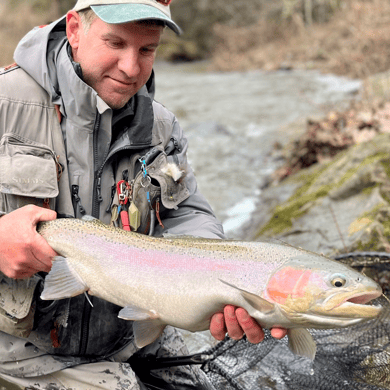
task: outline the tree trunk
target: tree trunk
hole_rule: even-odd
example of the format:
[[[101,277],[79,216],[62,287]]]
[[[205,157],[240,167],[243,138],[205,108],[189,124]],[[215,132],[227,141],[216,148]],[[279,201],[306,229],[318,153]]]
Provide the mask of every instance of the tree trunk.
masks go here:
[[[313,22],[313,9],[312,0],[304,0],[304,13],[305,21],[307,26],[311,26]]]

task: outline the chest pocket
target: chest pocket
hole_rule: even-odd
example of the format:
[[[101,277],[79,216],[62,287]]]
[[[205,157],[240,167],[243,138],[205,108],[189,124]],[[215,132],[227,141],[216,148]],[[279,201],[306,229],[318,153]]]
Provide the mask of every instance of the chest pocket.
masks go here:
[[[172,157],[168,156],[164,153],[160,153],[151,164],[146,167],[147,175],[151,178],[146,187],[144,183],[145,180],[142,171],[138,173],[135,179],[133,187],[133,196],[134,202],[141,213],[141,223],[138,232],[146,234],[149,230],[150,226],[150,207],[156,210],[157,205],[161,203],[161,213],[165,209],[176,209],[180,203],[189,197],[189,192],[185,184],[185,180],[177,177],[175,172],[172,172],[172,167],[177,167],[173,169],[179,171],[179,167],[174,163]]]
[[[48,146],[34,142],[14,134],[5,134],[0,141],[0,211],[9,212],[28,204],[34,204],[49,207],[54,209],[54,202],[59,192],[58,185],[58,181],[61,171],[61,167],[54,152]]]

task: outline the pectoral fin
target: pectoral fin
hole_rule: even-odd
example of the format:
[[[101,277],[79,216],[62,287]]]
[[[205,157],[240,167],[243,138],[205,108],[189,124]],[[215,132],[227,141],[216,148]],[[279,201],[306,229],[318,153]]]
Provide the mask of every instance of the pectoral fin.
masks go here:
[[[142,348],[145,346],[150,344],[156,340],[163,332],[166,325],[157,319],[153,320],[137,321],[133,323],[133,329],[134,333],[135,343],[138,348]]]
[[[257,295],[244,290],[237,287],[231,284],[220,279],[219,279],[221,282],[235,289],[239,290],[246,301],[252,306],[263,313],[268,313],[272,312],[275,308],[274,304],[264,299]]]
[[[56,256],[54,259],[52,268],[49,273],[45,278],[44,289],[41,295],[41,299],[46,300],[54,300],[67,298],[76,296],[88,291],[88,287],[77,273],[71,268],[67,259],[61,256]]]
[[[312,360],[314,360],[316,352],[316,345],[312,336],[307,329],[301,328],[295,329],[289,329],[288,331],[289,347],[293,353],[300,356],[307,357]]]

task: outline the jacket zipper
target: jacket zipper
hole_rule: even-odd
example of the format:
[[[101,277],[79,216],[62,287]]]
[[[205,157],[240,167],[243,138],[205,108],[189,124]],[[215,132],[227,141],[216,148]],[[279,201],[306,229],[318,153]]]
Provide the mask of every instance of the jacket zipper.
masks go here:
[[[98,133],[100,126],[101,120],[101,116],[98,112],[97,115],[94,127],[93,136],[93,143],[94,165],[94,170],[95,174],[94,181],[93,193],[92,210],[92,216],[99,219],[99,207],[101,200],[101,173],[99,176],[98,163]]]
[[[95,172],[93,192],[92,211],[92,216],[99,219],[100,211],[100,204],[103,199],[101,193],[101,178],[105,164],[112,156],[121,151],[134,148],[135,147],[127,146],[116,150],[108,155],[98,170],[97,168],[98,162],[98,144],[97,146],[98,139],[97,135],[99,130],[101,120],[101,116],[98,112],[96,119],[94,129],[93,147]],[[80,342],[79,355],[84,356],[87,350],[89,331],[89,325],[92,308],[86,298],[84,298],[84,302]],[[148,146],[149,145],[137,145],[136,149]],[[93,302],[93,297],[91,297],[91,301]]]
[[[93,146],[94,168],[95,175],[94,180],[93,190],[92,209],[92,216],[99,219],[99,207],[101,199],[101,177],[99,177],[97,169],[98,163],[98,132],[100,127],[101,119],[101,115],[97,112],[93,133]],[[89,327],[92,308],[90,304],[86,298],[84,298],[83,312],[81,330],[80,340],[79,355],[84,356],[87,350],[89,333]]]
[[[89,326],[92,308],[86,297],[84,297],[83,310],[82,316],[81,333],[80,337],[79,356],[85,356],[87,349],[89,333]],[[91,301],[92,303],[93,301],[93,297],[90,297]]]

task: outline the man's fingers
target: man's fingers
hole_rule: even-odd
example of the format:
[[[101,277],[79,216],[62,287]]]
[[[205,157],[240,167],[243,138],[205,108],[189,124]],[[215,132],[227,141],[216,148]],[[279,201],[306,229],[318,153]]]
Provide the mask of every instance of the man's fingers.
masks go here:
[[[258,323],[251,317],[245,309],[241,308],[236,308],[236,314],[238,322],[246,336],[248,341],[252,343],[256,344],[264,340],[264,333],[262,329]]]
[[[227,305],[224,309],[224,313],[217,313],[213,315],[210,324],[210,331],[213,337],[219,340],[223,340],[227,331],[230,338],[237,340],[241,339],[245,333],[248,341],[254,344],[259,343],[264,340],[264,332],[262,328],[255,319],[251,317],[245,309],[236,307],[232,305]],[[271,328],[271,334],[275,339],[280,339],[286,336],[288,330],[281,328]]]
[[[35,243],[31,254],[35,258],[36,262],[37,269],[41,270],[45,272],[49,272],[51,268],[52,264],[52,258],[58,254],[52,249],[44,238],[37,233],[34,241]],[[56,219],[57,215],[55,211],[39,207],[37,208],[33,208],[33,214],[32,223],[36,226],[39,222],[43,222],[50,221]]]
[[[31,254],[35,261],[33,261],[33,266],[36,268],[37,272],[41,271],[45,272],[49,272],[52,266],[52,261],[53,257],[57,255],[57,254],[48,244],[41,236],[42,241],[38,242],[38,244],[33,250]]]
[[[52,258],[57,255],[42,236],[37,233],[36,229],[38,222],[52,220],[56,218],[56,212],[51,210],[32,205],[28,205],[11,212],[3,216],[0,221],[0,269],[2,273],[14,279],[26,278],[31,276],[40,271],[48,272],[51,268],[52,262]]]
[[[243,337],[244,333],[238,321],[235,313],[236,309],[233,305],[228,305],[224,307],[224,312],[226,327],[229,335],[231,339],[237,340],[241,339]]]
[[[223,340],[225,337],[227,330],[225,324],[224,316],[223,313],[217,313],[212,316],[210,324],[210,332],[213,337],[218,340]]]
[[[271,334],[274,338],[279,339],[280,339],[286,336],[287,334],[287,329],[279,328],[272,328],[271,330]]]
[[[58,255],[47,242],[40,234],[36,233],[34,249],[32,254],[38,259],[42,259],[40,260],[46,259],[45,263],[46,263],[53,258],[53,257]]]

